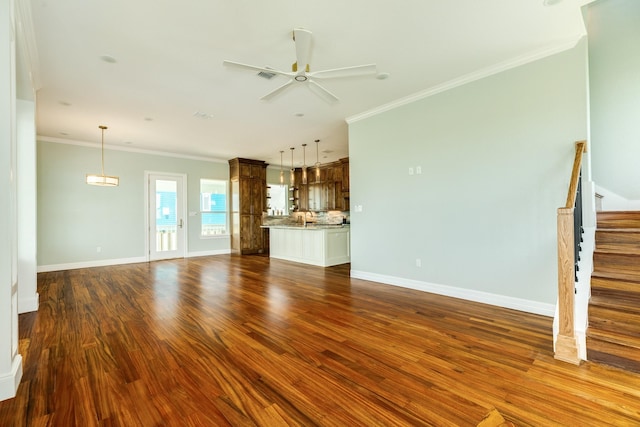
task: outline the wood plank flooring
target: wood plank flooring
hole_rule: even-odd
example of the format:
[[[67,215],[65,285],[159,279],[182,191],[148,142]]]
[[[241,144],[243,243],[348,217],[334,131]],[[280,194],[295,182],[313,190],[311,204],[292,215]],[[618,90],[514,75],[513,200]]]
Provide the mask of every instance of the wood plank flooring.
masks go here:
[[[0,426],[422,426],[475,426],[494,410],[516,426],[561,426],[640,425],[640,375],[586,362],[577,367],[553,359],[550,318],[349,278],[347,265],[324,269],[256,256],[222,256],[45,273],[39,275],[40,310],[20,317],[20,345],[24,360],[24,375],[16,398],[0,402]]]

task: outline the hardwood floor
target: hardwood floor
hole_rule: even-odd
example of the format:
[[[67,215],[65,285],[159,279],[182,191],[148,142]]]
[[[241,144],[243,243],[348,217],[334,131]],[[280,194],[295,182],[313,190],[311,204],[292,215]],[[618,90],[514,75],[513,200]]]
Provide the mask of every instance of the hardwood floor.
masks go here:
[[[508,421],[518,425],[554,426],[640,425],[640,376],[587,362],[577,367],[553,359],[550,318],[349,278],[347,265],[323,269],[263,257],[227,255],[39,274],[40,311],[20,316],[21,353],[24,357],[24,375],[16,398],[0,403],[0,426],[314,426],[420,426],[475,426],[495,408]]]

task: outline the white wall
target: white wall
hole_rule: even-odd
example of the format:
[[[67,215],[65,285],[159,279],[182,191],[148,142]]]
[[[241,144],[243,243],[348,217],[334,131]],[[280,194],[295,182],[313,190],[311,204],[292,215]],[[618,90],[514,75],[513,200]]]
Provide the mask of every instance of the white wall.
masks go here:
[[[39,296],[37,292],[37,276],[36,265],[37,251],[36,244],[37,240],[36,165],[35,102],[26,100],[18,100],[16,104],[17,134],[17,203],[18,215],[17,219],[18,235],[18,309],[20,313],[37,311],[39,303]]]
[[[636,0],[600,0],[589,5],[587,9],[587,25],[589,37],[589,57],[591,112],[591,140],[593,179],[598,186],[612,193],[611,200],[603,199],[603,209],[610,210],[637,209],[640,202],[640,169],[638,165],[640,157],[640,129],[638,115],[640,108],[640,56],[637,51],[640,44],[640,2]],[[629,204],[621,203],[625,200],[629,200]]]
[[[574,142],[587,137],[587,74],[586,41],[572,49],[349,124],[349,142],[351,185],[352,276],[491,303],[552,316],[557,296],[556,211],[565,202],[574,151]]]
[[[145,210],[144,177],[145,171],[187,174],[187,211],[199,212],[199,187],[201,178],[228,180],[229,174],[228,163],[207,161],[148,154],[136,152],[105,149],[105,174],[120,176],[120,186],[111,188],[98,187],[85,184],[85,174],[100,172],[100,146],[93,147],[38,141],[38,201],[38,270],[45,271],[129,262],[141,262],[145,260]],[[187,216],[188,243],[187,256],[226,253],[230,252],[230,241],[228,236],[208,238],[200,238],[200,216]],[[101,253],[97,252],[96,247],[101,247]],[[104,138],[108,142],[108,132]]]
[[[9,0],[0,0],[0,173],[0,401],[14,396],[22,374],[22,360],[18,352],[17,269],[16,184],[15,176],[16,160],[15,103],[16,99],[14,17],[13,2]]]

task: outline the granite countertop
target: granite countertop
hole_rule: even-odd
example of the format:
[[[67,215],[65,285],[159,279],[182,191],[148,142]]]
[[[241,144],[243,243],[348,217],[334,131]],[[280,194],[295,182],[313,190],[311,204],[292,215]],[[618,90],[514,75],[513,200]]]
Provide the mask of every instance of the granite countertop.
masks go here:
[[[291,229],[308,229],[312,230],[325,229],[329,229],[346,228],[350,226],[350,224],[324,224],[308,223],[306,226],[302,224],[286,224],[266,225],[260,226],[263,228],[268,228]]]

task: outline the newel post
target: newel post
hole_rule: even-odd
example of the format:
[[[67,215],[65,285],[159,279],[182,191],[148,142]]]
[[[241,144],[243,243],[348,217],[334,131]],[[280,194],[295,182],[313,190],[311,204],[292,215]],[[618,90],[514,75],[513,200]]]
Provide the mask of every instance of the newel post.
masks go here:
[[[558,301],[559,323],[559,332],[556,340],[555,353],[554,357],[559,360],[578,365],[581,361],[578,352],[577,341],[575,336],[574,319],[575,280],[574,229],[574,208],[563,207],[558,209],[557,223],[558,241]]]

